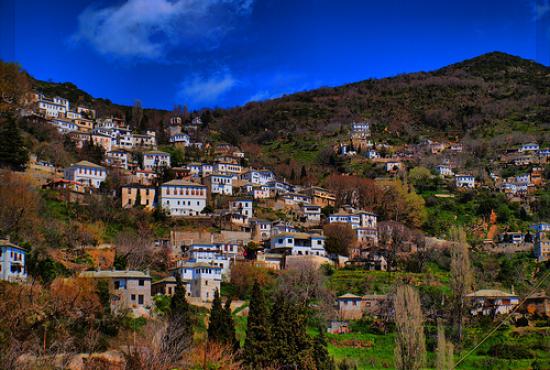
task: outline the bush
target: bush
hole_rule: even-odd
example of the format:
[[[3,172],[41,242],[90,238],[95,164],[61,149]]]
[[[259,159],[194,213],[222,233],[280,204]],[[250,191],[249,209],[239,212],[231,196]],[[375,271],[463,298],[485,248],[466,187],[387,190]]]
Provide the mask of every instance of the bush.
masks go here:
[[[497,358],[512,359],[527,359],[535,357],[534,353],[524,345],[518,344],[500,343],[492,346],[490,348],[487,352],[487,354]]]

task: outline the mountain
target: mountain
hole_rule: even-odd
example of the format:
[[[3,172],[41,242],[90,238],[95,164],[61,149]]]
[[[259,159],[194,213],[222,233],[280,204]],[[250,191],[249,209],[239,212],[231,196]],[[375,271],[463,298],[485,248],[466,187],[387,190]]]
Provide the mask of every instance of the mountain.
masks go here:
[[[526,124],[539,129],[548,126],[550,114],[550,68],[529,60],[499,52],[492,52],[433,71],[404,74],[388,78],[366,80],[337,87],[323,88],[293,94],[262,102],[252,102],[237,108],[207,111],[212,128],[221,132],[220,139],[237,144],[247,143],[268,144],[280,138],[291,136],[317,138],[335,134],[354,120],[369,120],[372,124],[377,139],[389,140],[394,143],[415,141],[422,137],[461,137],[467,134],[485,134],[490,131],[494,136],[508,128]],[[116,114],[130,119],[131,107],[114,104],[107,99],[95,98],[71,83],[53,83],[32,79],[33,86],[47,94],[67,97],[72,102],[90,105],[97,109],[99,114]],[[160,130],[170,112],[164,110],[146,109],[144,113],[144,128]]]
[[[550,68],[534,62],[500,52],[493,52],[433,71],[404,74],[389,78],[372,79],[332,88],[323,88],[294,94],[268,101],[250,103],[242,107],[222,111],[216,121],[219,128],[229,136],[240,140],[264,143],[289,132],[313,131],[327,134],[354,120],[369,119],[379,132],[391,132],[407,141],[413,141],[421,136],[453,135],[461,136],[468,132],[490,126],[516,122],[528,122],[534,125],[544,125],[550,116]]]

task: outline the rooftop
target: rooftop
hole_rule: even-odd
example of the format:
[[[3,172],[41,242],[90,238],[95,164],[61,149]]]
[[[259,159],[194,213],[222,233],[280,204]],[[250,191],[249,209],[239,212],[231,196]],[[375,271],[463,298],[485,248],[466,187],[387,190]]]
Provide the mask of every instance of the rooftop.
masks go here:
[[[103,270],[99,271],[84,271],[79,274],[80,277],[97,278],[136,278],[151,279],[150,275],[140,271],[116,270]]]

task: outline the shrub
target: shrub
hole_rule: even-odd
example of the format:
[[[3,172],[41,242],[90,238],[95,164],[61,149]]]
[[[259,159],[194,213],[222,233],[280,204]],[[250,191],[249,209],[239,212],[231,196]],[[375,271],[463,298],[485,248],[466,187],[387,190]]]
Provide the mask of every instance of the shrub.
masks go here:
[[[487,353],[489,355],[495,357],[507,359],[519,359],[534,358],[535,356],[533,352],[524,345],[518,344],[501,343],[491,346]]]

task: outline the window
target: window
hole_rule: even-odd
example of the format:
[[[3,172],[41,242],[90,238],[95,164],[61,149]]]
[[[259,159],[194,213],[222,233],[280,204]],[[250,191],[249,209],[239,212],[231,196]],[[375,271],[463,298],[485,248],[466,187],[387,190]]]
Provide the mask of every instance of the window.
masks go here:
[[[131,294],[131,301],[135,301],[136,297],[135,294]]]
[[[114,288],[117,290],[122,289],[126,289],[126,280],[115,280],[114,283]]]
[[[144,286],[145,280],[143,279],[139,279],[139,286]]]
[[[144,295],[140,295],[142,294],[138,295],[138,304],[143,305],[144,303]]]

